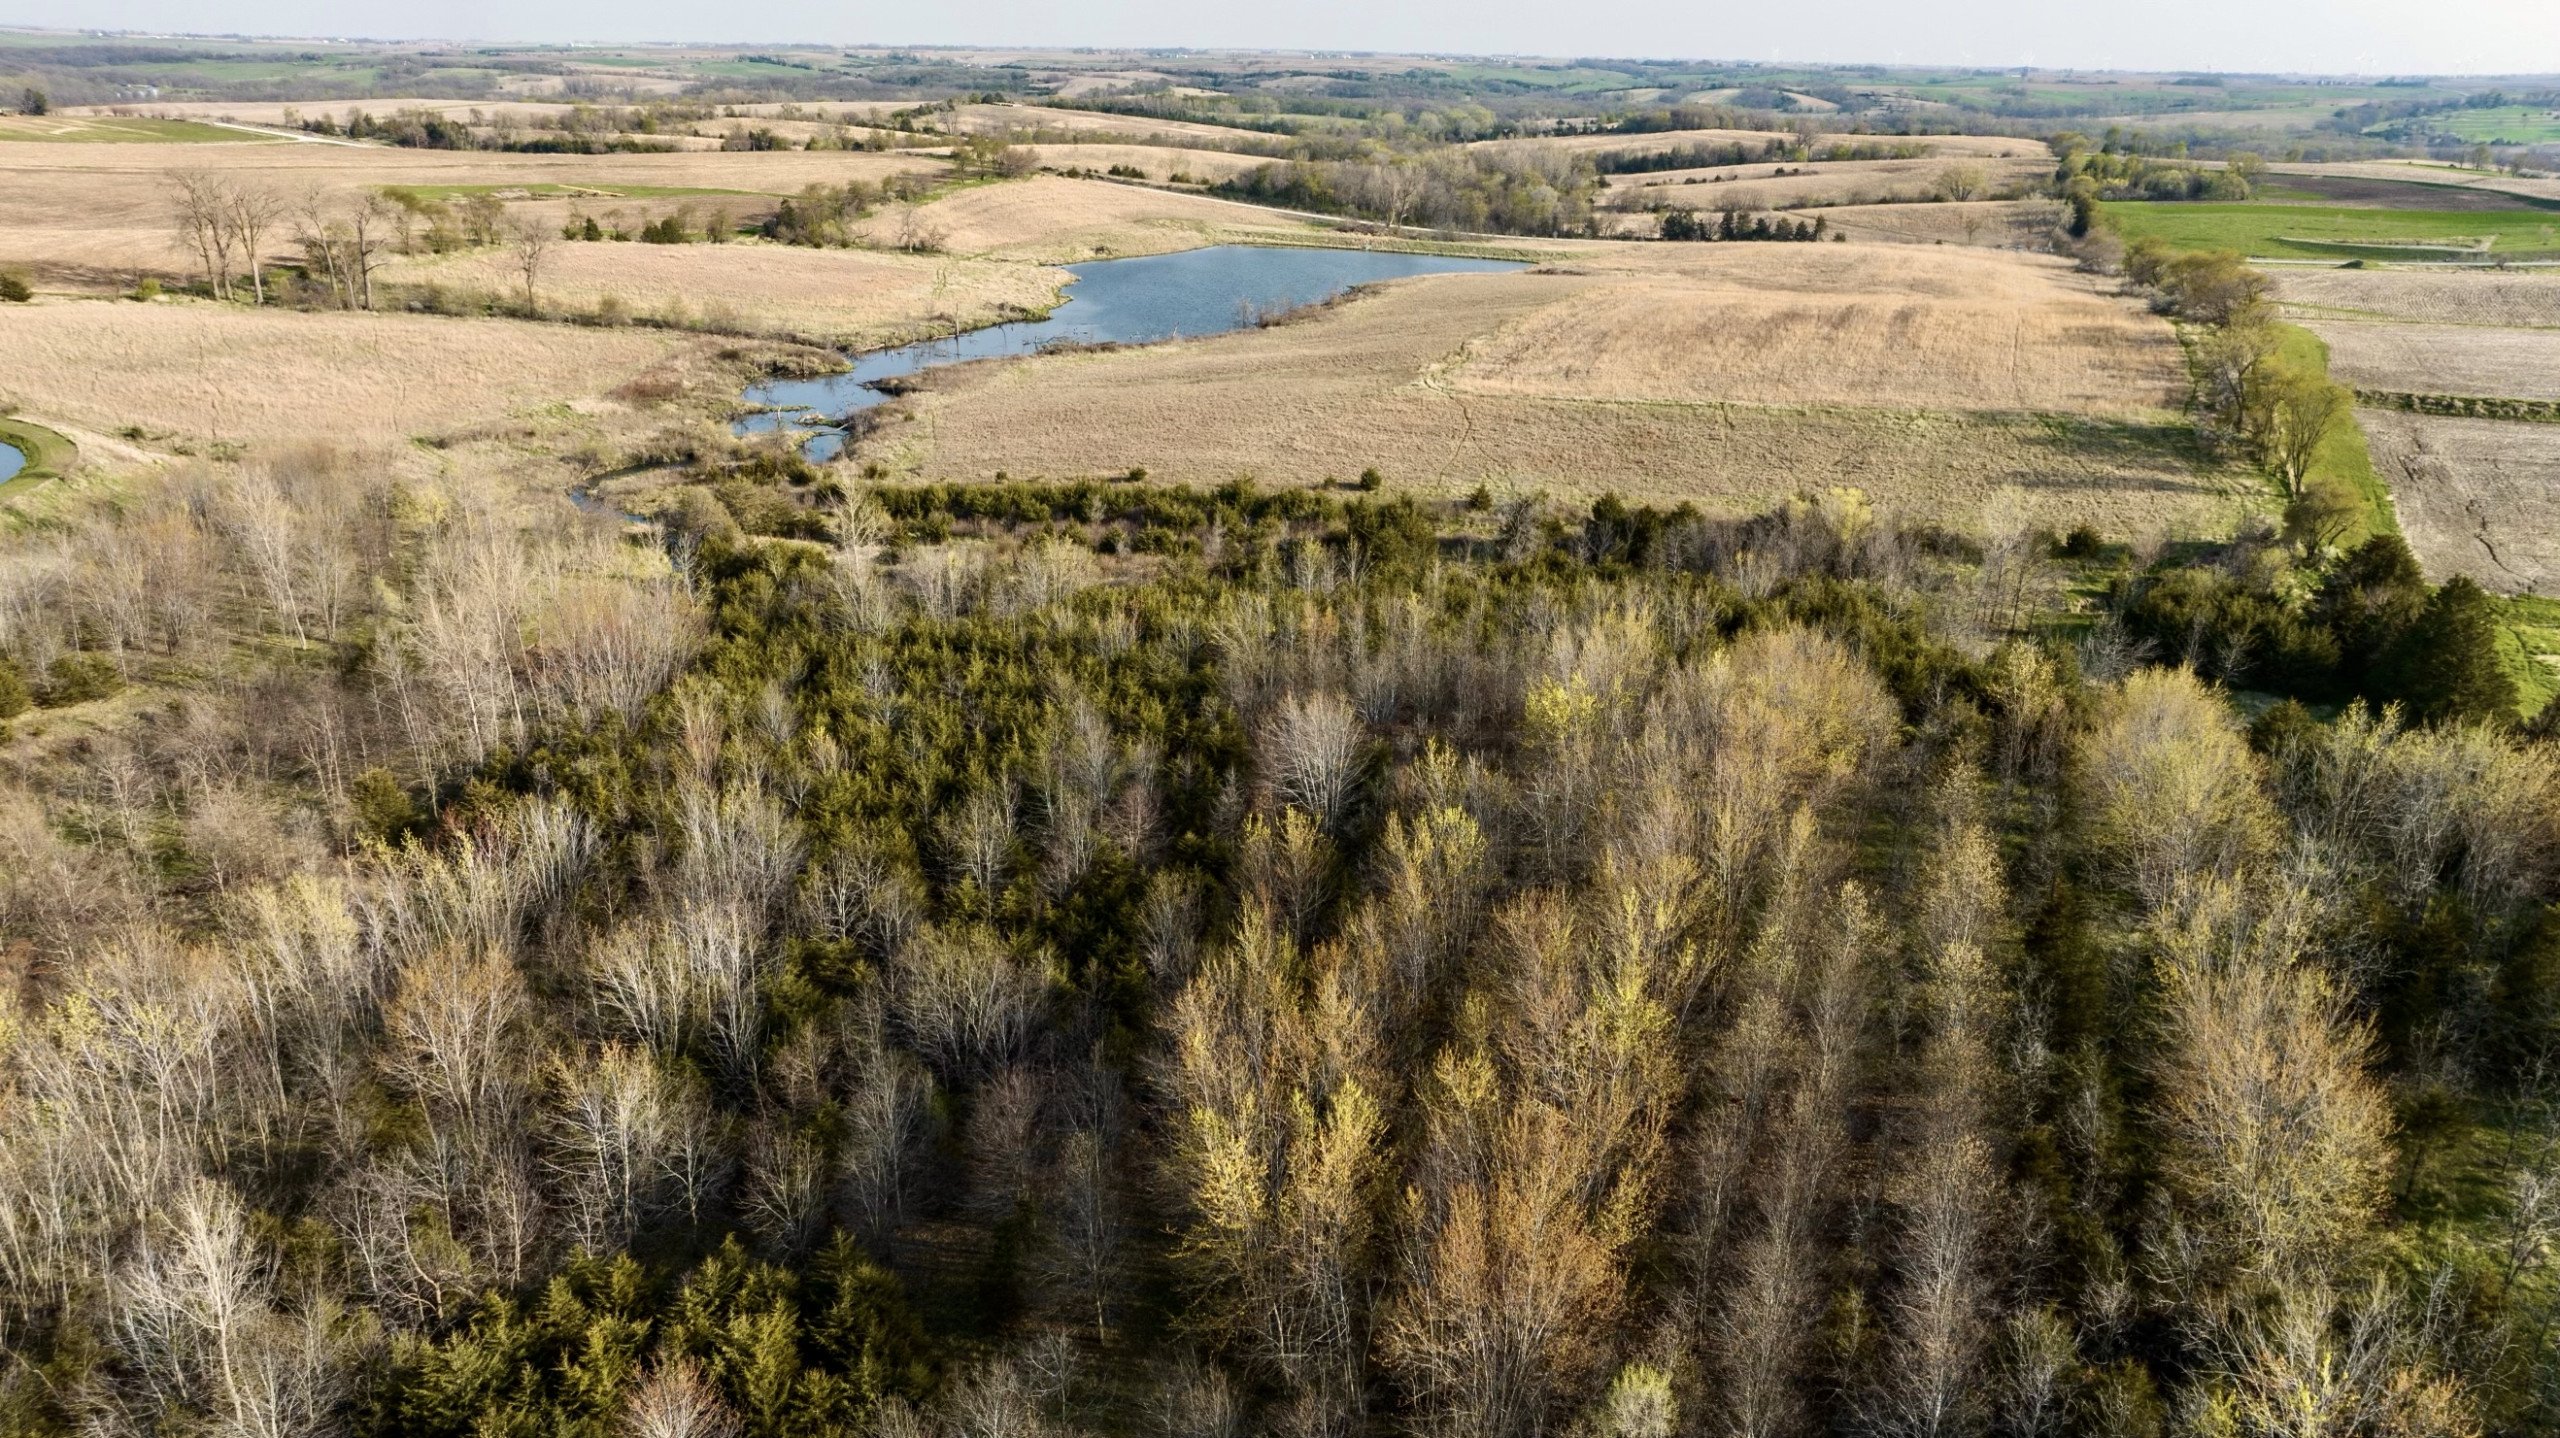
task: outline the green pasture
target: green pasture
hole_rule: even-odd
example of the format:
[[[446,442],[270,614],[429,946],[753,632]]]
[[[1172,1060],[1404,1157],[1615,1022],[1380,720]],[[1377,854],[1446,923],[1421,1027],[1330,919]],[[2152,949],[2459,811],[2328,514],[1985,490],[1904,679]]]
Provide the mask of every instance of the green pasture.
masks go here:
[[[2550,106],[2510,106],[2491,109],[2453,111],[2437,119],[2436,128],[2470,141],[2526,145],[2560,142],[2560,111]]]
[[[45,143],[235,143],[253,141],[255,137],[236,130],[190,121],[132,117],[49,114],[44,116],[0,115],[0,141],[27,141]]]
[[[2501,600],[2500,651],[2506,667],[2518,684],[2521,713],[2528,717],[2540,714],[2560,691],[2560,599],[2522,594]]]
[[[2560,259],[2560,214],[2538,211],[2440,211],[2257,203],[2121,202],[2106,206],[2126,239],[2152,235],[2178,248],[2234,250],[2252,257],[2348,260],[2359,258],[2410,262]]]

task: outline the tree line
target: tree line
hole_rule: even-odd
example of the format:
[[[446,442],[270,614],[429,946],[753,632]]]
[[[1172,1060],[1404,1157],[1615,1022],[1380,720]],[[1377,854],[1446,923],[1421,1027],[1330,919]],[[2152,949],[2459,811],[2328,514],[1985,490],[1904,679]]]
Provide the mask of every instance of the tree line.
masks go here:
[[[449,201],[400,185],[336,196],[314,187],[292,198],[261,182],[210,171],[181,170],[166,176],[175,243],[197,269],[209,297],[261,305],[270,302],[270,270],[282,269],[290,285],[273,297],[308,305],[372,311],[382,300],[375,277],[396,255],[503,246],[509,249],[531,307],[549,243],[549,228],[529,221],[506,222],[502,201],[482,192]]]
[[[1685,142],[1660,149],[1637,151],[1601,151],[1592,156],[1596,171],[1608,175],[1744,166],[1754,164],[1792,162],[1843,162],[1924,158],[1932,151],[1920,141],[1859,139],[1818,143],[1819,136],[1807,134],[1790,138],[1751,142]]]
[[[1262,165],[1212,186],[1217,193],[1259,204],[1362,217],[1391,226],[1539,235],[1577,234],[1589,229],[1596,175],[1587,156],[1526,146],[1492,148],[1430,151],[1418,157],[1391,156],[1365,160],[1291,160]]]
[[[1831,238],[1827,217],[1817,216],[1812,222],[1765,215],[1749,216],[1737,209],[1725,209],[1712,218],[1698,210],[1684,207],[1669,207],[1658,212],[1661,239],[1672,241],[1778,241],[1813,242]]]

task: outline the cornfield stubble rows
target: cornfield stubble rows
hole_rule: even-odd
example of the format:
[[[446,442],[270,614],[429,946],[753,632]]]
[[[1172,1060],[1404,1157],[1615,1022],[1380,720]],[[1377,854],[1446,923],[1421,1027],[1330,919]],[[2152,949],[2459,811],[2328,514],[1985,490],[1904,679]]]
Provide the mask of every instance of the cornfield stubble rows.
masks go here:
[[[2270,277],[2277,299],[2302,311],[2308,324],[2320,311],[2433,324],[2552,329],[2560,331],[2560,271],[2458,271],[2397,268],[2284,270]]]
[[[2378,472],[2390,484],[2401,527],[2431,578],[2467,575],[2494,592],[2560,594],[2560,525],[2553,521],[2560,504],[2560,425],[2424,415],[2388,410],[2358,410]]]
[[[2339,380],[2356,388],[2432,394],[2560,400],[2560,329],[2523,329],[2350,320],[2319,316],[2308,323],[2331,347],[2332,373]]]

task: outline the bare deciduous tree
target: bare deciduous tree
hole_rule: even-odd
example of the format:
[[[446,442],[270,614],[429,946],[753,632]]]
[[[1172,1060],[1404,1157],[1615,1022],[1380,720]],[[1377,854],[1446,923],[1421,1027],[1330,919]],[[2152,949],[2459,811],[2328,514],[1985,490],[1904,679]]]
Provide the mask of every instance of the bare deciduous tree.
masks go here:
[[[226,180],[205,171],[176,171],[169,176],[180,246],[193,254],[204,273],[208,289],[217,300],[229,298],[232,264],[232,233],[227,214],[229,190]]]
[[[524,292],[524,303],[528,312],[538,312],[538,280],[556,236],[548,225],[531,218],[518,219],[508,232],[508,246]]]
[[[263,262],[268,235],[282,219],[286,208],[282,199],[266,188],[244,182],[233,184],[221,209],[251,283],[253,303],[262,305],[265,301]]]
[[[1268,722],[1263,737],[1265,775],[1277,804],[1301,809],[1328,832],[1336,830],[1346,816],[1359,783],[1364,734],[1350,704],[1338,693],[1323,692],[1284,698]]]
[[[625,1401],[614,1429],[621,1438],[737,1438],[744,1430],[743,1423],[692,1358],[678,1355],[661,1359]]]

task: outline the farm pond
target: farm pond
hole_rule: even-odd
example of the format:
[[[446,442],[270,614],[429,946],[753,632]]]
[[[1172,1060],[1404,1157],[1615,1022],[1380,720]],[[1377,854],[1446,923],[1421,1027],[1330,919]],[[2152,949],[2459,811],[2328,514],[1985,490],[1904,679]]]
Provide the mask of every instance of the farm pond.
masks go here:
[[[832,460],[845,446],[844,419],[889,399],[880,384],[937,367],[982,359],[1032,354],[1056,344],[1139,344],[1239,330],[1281,311],[1329,300],[1360,284],[1418,275],[1522,270],[1523,262],[1343,249],[1231,245],[1065,266],[1075,277],[1067,299],[1044,319],[996,325],[944,338],[853,356],[849,371],[816,378],[767,381],[747,388],[743,400],[762,409],[734,424],[736,433],[813,430],[803,450],[813,460]]]
[[[0,483],[5,483],[14,478],[24,469],[27,459],[25,453],[14,446],[0,441]]]

